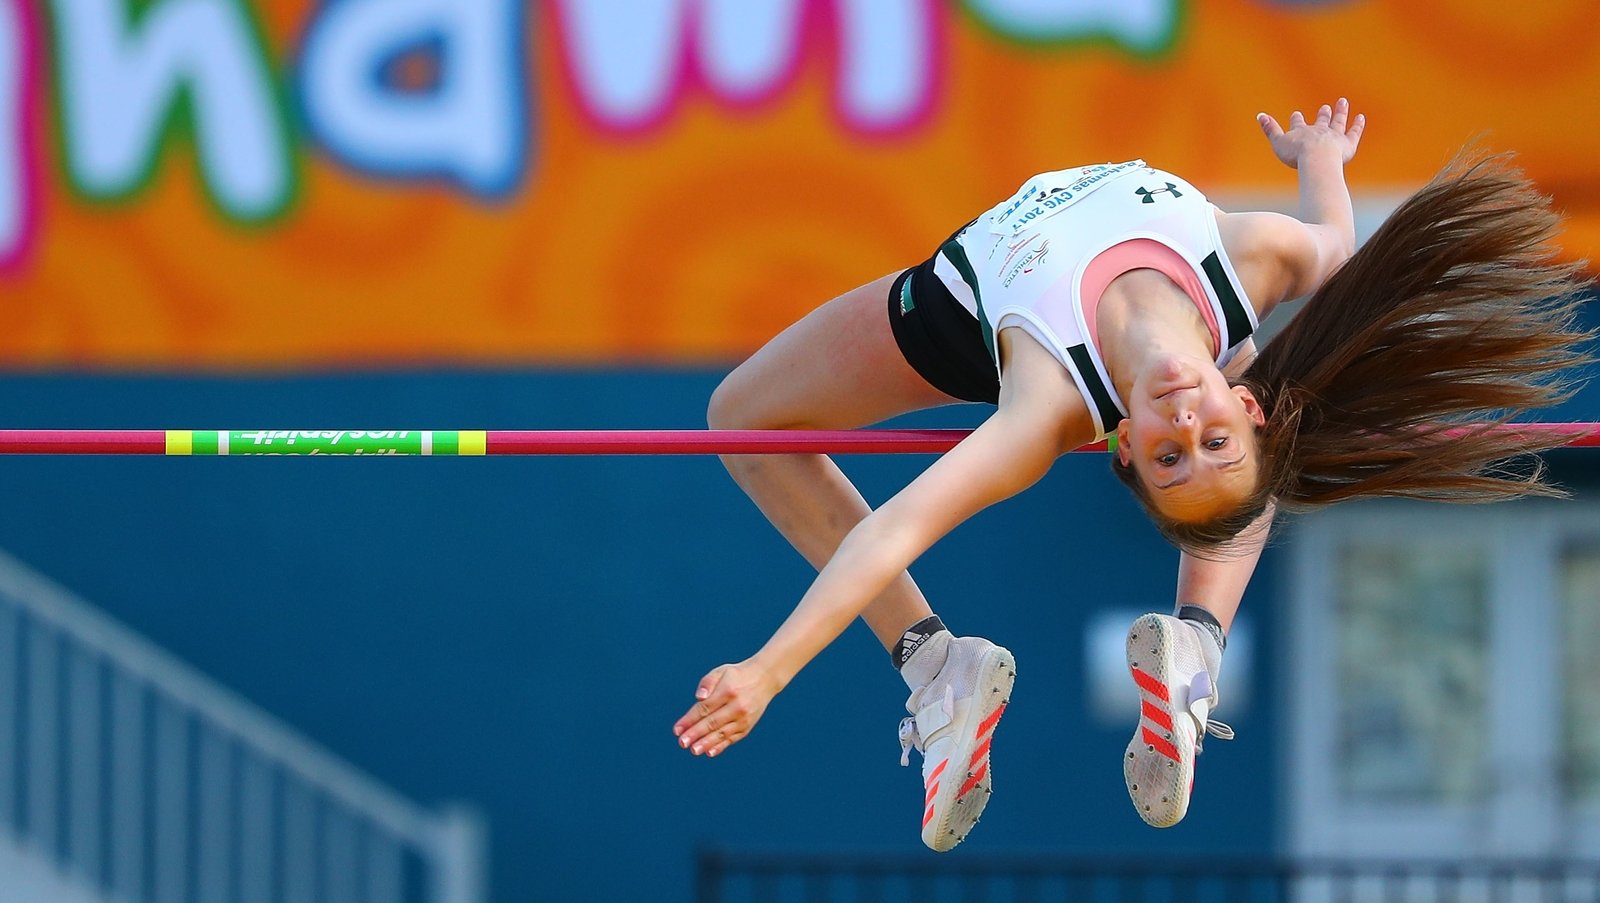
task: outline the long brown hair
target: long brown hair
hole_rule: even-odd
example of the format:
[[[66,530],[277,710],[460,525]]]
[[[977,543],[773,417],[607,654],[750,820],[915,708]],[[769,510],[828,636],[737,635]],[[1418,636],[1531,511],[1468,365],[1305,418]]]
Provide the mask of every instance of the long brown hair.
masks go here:
[[[1260,465],[1256,490],[1235,510],[1201,523],[1180,523],[1157,512],[1137,475],[1113,456],[1113,469],[1134,492],[1168,540],[1193,551],[1224,545],[1259,517],[1270,502],[1300,512],[1359,497],[1386,496],[1465,503],[1564,494],[1546,480],[1543,462],[1524,457],[1562,444],[1560,438],[1498,427],[1532,410],[1559,404],[1574,392],[1574,368],[1592,360],[1579,346],[1593,337],[1575,322],[1583,297],[1580,264],[1556,261],[1559,216],[1507,156],[1466,151],[1400,206],[1355,254],[1315,292],[1295,319],[1261,352],[1237,383],[1247,386],[1262,404],[1268,420],[1256,433]]]

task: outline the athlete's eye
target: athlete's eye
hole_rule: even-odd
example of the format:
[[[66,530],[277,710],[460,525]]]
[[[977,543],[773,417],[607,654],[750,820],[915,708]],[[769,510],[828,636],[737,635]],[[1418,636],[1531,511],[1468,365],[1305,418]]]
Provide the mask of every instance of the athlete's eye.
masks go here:
[[[1227,445],[1228,437],[1218,437],[1207,441],[1206,447],[1211,450],[1219,450]]]
[[[1170,453],[1160,456],[1156,459],[1158,463],[1163,466],[1174,466],[1178,461],[1180,456],[1176,453]]]

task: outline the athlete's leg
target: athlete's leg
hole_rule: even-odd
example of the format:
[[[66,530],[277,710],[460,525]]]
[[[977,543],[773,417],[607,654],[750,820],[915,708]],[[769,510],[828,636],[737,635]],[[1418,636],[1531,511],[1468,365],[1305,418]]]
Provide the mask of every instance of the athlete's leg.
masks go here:
[[[1128,634],[1126,648],[1128,666],[1140,693],[1140,719],[1125,753],[1124,768],[1128,791],[1139,815],[1154,827],[1170,827],[1182,819],[1189,808],[1196,761],[1206,734],[1231,740],[1233,729],[1209,718],[1219,699],[1217,684],[1223,652],[1220,626],[1210,614],[1180,606],[1179,617],[1151,613],[1136,619]]]
[[[889,276],[838,297],[787,329],[731,374],[713,396],[708,418],[713,428],[856,428],[905,412],[960,401],[929,385],[905,360],[889,323],[888,294],[895,277]],[[1009,651],[979,637],[956,638],[943,628],[931,627],[896,665],[912,691],[900,732],[906,765],[912,746],[924,752],[921,838],[932,850],[947,851],[961,842],[985,809],[991,790],[989,759],[992,734],[1009,697],[1016,667]],[[871,511],[831,459],[821,455],[723,457],[730,472],[779,530],[814,566],[823,567],[848,532]],[[932,615],[927,602],[908,574],[902,573],[862,614],[884,647],[892,653],[908,629]]]
[[[887,301],[894,274],[848,292],[828,302],[785,330],[732,372],[713,394],[707,416],[712,429],[842,429],[862,427],[902,413],[960,401],[932,387],[905,361],[888,322]],[[773,524],[812,565],[820,569],[829,560],[846,534],[871,511],[868,504],[835,464],[825,455],[726,456],[722,459],[735,480]],[[863,619],[891,652],[905,629],[932,614],[926,600],[907,573],[903,573],[863,612]]]

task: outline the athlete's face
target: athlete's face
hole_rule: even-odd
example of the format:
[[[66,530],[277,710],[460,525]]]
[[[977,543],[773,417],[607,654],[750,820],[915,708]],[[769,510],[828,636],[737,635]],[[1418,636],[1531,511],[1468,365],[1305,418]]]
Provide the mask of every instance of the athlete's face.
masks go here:
[[[1259,464],[1254,430],[1265,423],[1264,411],[1247,388],[1230,386],[1212,361],[1174,355],[1139,376],[1127,401],[1130,415],[1117,427],[1118,457],[1135,470],[1155,508],[1175,520],[1186,523],[1200,521],[1236,507],[1255,489]]]

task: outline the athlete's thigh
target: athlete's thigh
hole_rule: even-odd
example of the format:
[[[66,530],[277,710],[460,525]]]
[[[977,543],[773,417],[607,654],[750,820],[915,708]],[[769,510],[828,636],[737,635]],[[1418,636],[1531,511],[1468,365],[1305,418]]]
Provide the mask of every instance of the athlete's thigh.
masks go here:
[[[887,312],[888,293],[897,275],[891,274],[836,297],[780,333],[731,373],[717,391],[712,403],[712,420],[747,428],[853,428],[881,421],[898,414],[961,401],[934,388],[907,363],[893,335]]]

